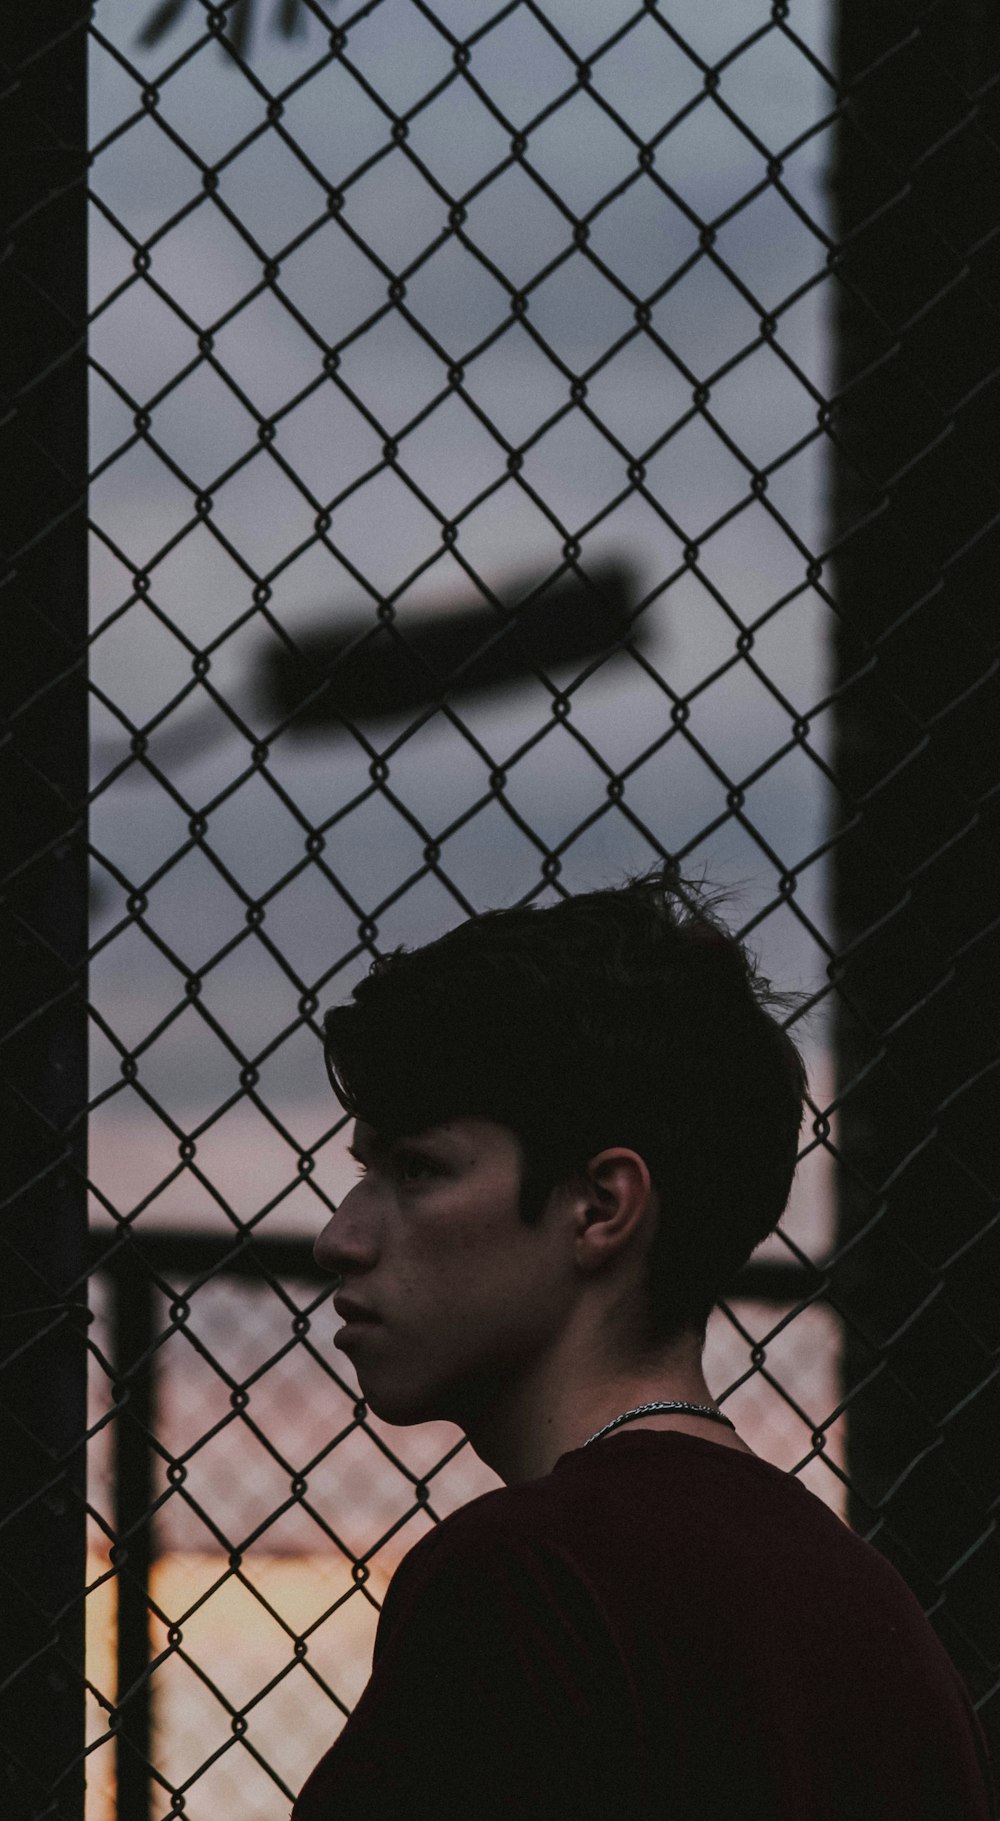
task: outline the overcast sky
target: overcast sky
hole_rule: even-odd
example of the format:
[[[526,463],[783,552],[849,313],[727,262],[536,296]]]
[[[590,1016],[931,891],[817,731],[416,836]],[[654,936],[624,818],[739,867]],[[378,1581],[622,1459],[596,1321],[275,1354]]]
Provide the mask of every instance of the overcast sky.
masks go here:
[[[636,326],[632,305],[579,248],[536,288],[531,279],[571,243],[571,230],[544,185],[581,216],[638,170],[635,144],[584,89],[526,135],[535,180],[515,164],[468,197],[510,151],[510,135],[454,66],[450,46],[408,0],[382,0],[363,18],[329,8],[349,28],[345,63],[326,64],[321,26],[288,43],[258,34],[251,66],[313,170],[269,127],[221,170],[214,201],[175,135],[212,166],[265,121],[267,100],[211,45],[164,79],[195,35],[200,5],[152,52],[138,47],[136,0],[99,0],[96,27],[160,93],[156,112],[116,136],[95,162],[94,191],[135,242],[146,243],[179,210],[183,219],[152,245],[148,279],[132,279],[133,244],[96,209],[92,225],[93,304],[124,287],[94,323],[92,429],[95,524],[92,566],[95,683],[140,727],[185,687],[192,692],[149,742],[170,787],[134,766],[94,806],[93,842],[138,886],[188,839],[188,821],[248,768],[250,747],[192,677],[191,650],[212,646],[211,681],[259,738],[268,732],[259,661],[277,637],[252,609],[254,578],[270,582],[269,612],[290,632],[345,623],[397,590],[400,619],[471,598],[468,580],[441,540],[440,522],[501,481],[460,524],[458,550],[492,588],[558,566],[563,545],[628,488],[628,460],[644,462],[646,479],[582,538],[582,564],[628,563],[643,596],[682,568],[684,543],[699,543],[698,573],[682,572],[648,612],[649,658],[680,695],[734,658],[738,629],[800,590],[756,635],[752,655],[784,695],[780,703],[742,661],[693,700],[688,728],[726,775],[722,782],[682,733],[628,777],[625,802],[667,848],[678,849],[726,813],[726,792],[783,745],[824,692],[829,614],[804,572],[824,536],[823,453],[815,440],[770,477],[767,495],[795,535],[749,495],[748,473],[725,439],[765,468],[816,427],[816,401],[782,354],[823,394],[829,365],[825,285],[783,303],[822,268],[829,133],[809,137],[783,161],[782,181],[718,227],[714,246],[748,296],[699,248],[698,223],[716,223],[826,111],[830,90],[801,49],[773,29],[722,70],[713,101],[702,72],[771,18],[759,0],[663,0],[659,10],[688,50],[646,15],[603,57],[595,51],[634,15],[616,0],[547,0],[547,16],[573,46],[570,58],[522,6],[473,44],[467,71],[520,133],[592,62],[591,85],[644,142],[695,102],[656,150],[655,179],[645,172],[590,222],[589,250],[644,300],[691,258],[691,270],[652,306],[651,325],[668,350]],[[266,768],[210,813],[206,840],[251,896],[261,896],[304,857],[304,829],[280,796],[287,792],[315,827],[367,788],[369,755],[349,733],[278,739]],[[489,760],[439,714],[392,756],[391,788],[435,838],[485,793],[489,771],[550,721],[548,692],[538,682],[458,706]],[[746,811],[780,865],[730,815],[694,851],[714,878],[742,886],[738,910],[749,916],[821,839],[828,808],[818,766],[798,748],[746,791]],[[508,800],[550,845],[607,804],[605,777],[567,727],[555,726],[509,773]],[[376,792],[329,831],[324,860],[366,914],[422,865],[423,838]],[[193,971],[245,927],[243,904],[195,850],[149,889],[148,921]],[[667,731],[669,699],[629,658],[617,658],[574,695],[570,722],[619,770]],[[190,1008],[142,1059],[139,1076],[187,1131],[236,1088],[238,1065]],[[124,1043],[134,1044],[183,997],[178,972],[138,929],[111,942],[94,965],[94,1000]],[[539,882],[539,853],[495,803],[443,844],[442,865],[476,907],[514,901]],[[296,1018],[297,991],[252,936],[205,978],[204,1001],[250,1055]],[[176,1141],[129,1089],[94,1116],[93,1176],[122,1212],[176,1164]],[[266,929],[310,984],[356,941],[357,916],[313,866],[268,905]],[[199,1159],[246,1216],[294,1172],[294,1156],[246,1102],[199,1142]],[[300,1029],[261,1068],[261,1093],[308,1144],[331,1117],[314,1036]],[[607,882],[655,855],[631,823],[612,808],[564,855],[562,879],[573,889]],[[512,285],[530,287],[525,320],[510,316],[508,289],[452,234],[407,280],[405,304],[439,353],[388,303],[385,271],[404,271],[448,226],[448,206],[407,154],[412,151],[451,198],[467,198],[463,233]],[[793,987],[818,986],[824,958],[786,908],[755,934],[767,968]],[[423,940],[458,917],[455,901],[429,877],[379,917],[380,943]],[[92,53],[91,136],[98,144],[139,107],[139,81],[97,45]],[[587,390],[587,404],[628,452],[623,456],[575,406],[524,453],[520,485],[475,405],[517,446],[570,402],[568,378],[530,335],[529,323]],[[220,1218],[189,1178],[155,1203],[150,1216]],[[822,0],[791,0],[788,25],[822,58],[827,54]],[[94,704],[96,777],[128,749],[114,715]],[[453,32],[472,34],[496,9],[474,0],[441,0],[438,15]],[[398,118],[450,73],[454,77],[396,145],[372,89]],[[125,893],[98,869],[98,932],[122,918]],[[261,282],[261,261],[223,213],[232,211],[279,270],[276,287],[240,304]],[[654,448],[692,403],[692,381],[711,382],[710,412]],[[193,514],[194,492],[212,494],[211,520],[245,559],[242,568]],[[776,339],[714,377],[757,338],[760,309],[779,312]],[[114,1046],[95,1039],[94,1091],[119,1078]],[[813,866],[800,885],[810,916],[825,920],[822,869]],[[206,329],[244,404],[198,352]],[[289,1226],[315,1225],[303,1192],[279,1217]],[[121,613],[134,569],[149,571],[148,595]],[[161,453],[135,437],[134,408],[151,405],[150,432]],[[405,729],[402,721],[363,730],[380,751]],[[385,436],[429,508],[383,460]],[[335,376],[323,375],[323,348],[344,343]],[[333,507],[326,539],[315,536],[316,502]],[[323,1004],[344,996],[357,967],[321,993]],[[258,418],[278,413],[272,445],[258,441]],[[465,398],[448,388],[447,366],[461,363]],[[741,501],[749,503],[706,541],[704,532]],[[823,753],[830,733],[821,715],[811,737]],[[441,392],[445,398],[416,429],[406,427]],[[469,354],[503,324],[488,352]]]

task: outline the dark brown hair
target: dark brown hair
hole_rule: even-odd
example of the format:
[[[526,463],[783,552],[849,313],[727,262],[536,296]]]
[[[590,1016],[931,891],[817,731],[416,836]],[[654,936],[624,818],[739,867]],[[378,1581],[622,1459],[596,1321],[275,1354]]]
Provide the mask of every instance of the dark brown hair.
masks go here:
[[[690,1330],[703,1334],[711,1308],[784,1210],[793,1176],[806,1082],[801,1057],[779,1019],[789,1001],[775,993],[718,915],[718,900],[665,869],[539,908],[530,906],[487,912],[417,950],[399,949],[377,961],[348,1004],[326,1012],[326,1064],[343,1107],[390,1140],[466,1114],[488,1117],[512,1129],[525,1151],[522,1216],[537,1221],[554,1186],[603,1148],[628,1145],[646,1159],[662,1208],[651,1260],[648,1341],[663,1341]]]

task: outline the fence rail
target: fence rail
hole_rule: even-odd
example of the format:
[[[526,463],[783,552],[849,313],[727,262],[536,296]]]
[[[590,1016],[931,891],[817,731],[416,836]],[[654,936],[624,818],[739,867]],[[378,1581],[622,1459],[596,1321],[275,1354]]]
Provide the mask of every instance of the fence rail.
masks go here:
[[[152,1805],[153,1711],[149,1621],[157,1507],[169,1493],[155,1496],[154,1462],[160,1453],[158,1356],[171,1323],[181,1330],[200,1283],[239,1278],[311,1292],[288,1324],[303,1333],[332,1294],[329,1279],[316,1267],[309,1242],[256,1235],[238,1239],[179,1230],[135,1237],[100,1231],[91,1235],[90,1270],[98,1285],[103,1278],[110,1293],[108,1313],[109,1357],[101,1365],[112,1374],[112,1394],[117,1410],[109,1519],[117,1587],[115,1684],[120,1693],[112,1715],[116,1741],[116,1787],[119,1812],[135,1819],[150,1814]],[[775,1262],[747,1267],[733,1287],[732,1298],[784,1307],[806,1304],[824,1295],[821,1268]],[[418,1477],[390,1450],[392,1465],[416,1487]],[[166,1328],[156,1304],[156,1289],[171,1305]],[[364,1424],[365,1406],[359,1402],[354,1413],[357,1424]],[[364,1573],[364,1561],[356,1560],[351,1568]]]

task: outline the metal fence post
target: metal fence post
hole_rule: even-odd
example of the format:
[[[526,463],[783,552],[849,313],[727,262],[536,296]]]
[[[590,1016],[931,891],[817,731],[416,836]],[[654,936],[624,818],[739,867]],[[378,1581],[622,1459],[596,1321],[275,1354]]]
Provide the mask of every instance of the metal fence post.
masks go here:
[[[84,1124],[86,1105],[86,613],[86,7],[43,0],[39,5],[8,11],[4,20],[2,329],[7,380],[0,428],[4,502],[0,579],[5,609],[4,724],[0,776],[3,834],[3,950],[6,989],[0,1041],[0,1094],[4,1131],[0,1237],[5,1317],[0,1335],[0,1446],[3,1460],[4,1516],[0,1531],[0,1591],[5,1619],[0,1684],[4,1754],[0,1801],[5,1816],[81,1821],[84,1787],[85,1385],[86,1226]]]
[[[838,774],[848,802],[833,864],[839,960],[840,1243],[851,1247],[839,1277],[857,1320],[845,1338],[853,1523],[893,1559],[922,1599],[976,1694],[987,1700],[1000,1650],[1000,1564],[987,1513],[997,1496],[998,1328],[995,1289],[1000,1260],[997,1219],[996,1008],[1000,972],[995,905],[997,745],[996,578],[1000,546],[1000,440],[997,435],[1000,304],[995,248],[1000,192],[995,85],[1000,59],[1000,22],[993,11],[969,1],[924,9],[915,30],[903,30],[905,7],[840,5],[838,55],[844,98],[836,172],[839,313],[833,423],[836,465]]]
[[[152,1727],[150,1673],[149,1584],[154,1542],[151,1508],[153,1499],[152,1440],[156,1429],[154,1332],[155,1295],[149,1269],[132,1244],[115,1254],[112,1276],[112,1341],[116,1399],[120,1407],[114,1426],[115,1531],[119,1540],[113,1553],[118,1567],[116,1788],[119,1813],[131,1821],[143,1821],[150,1811]]]

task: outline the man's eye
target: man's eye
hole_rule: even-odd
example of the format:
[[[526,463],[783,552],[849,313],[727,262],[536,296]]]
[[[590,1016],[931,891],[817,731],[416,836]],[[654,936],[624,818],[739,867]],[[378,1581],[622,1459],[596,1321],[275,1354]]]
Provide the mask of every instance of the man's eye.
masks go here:
[[[395,1161],[396,1173],[403,1182],[414,1182],[429,1179],[438,1173],[436,1165],[429,1159],[414,1153],[398,1153]]]

